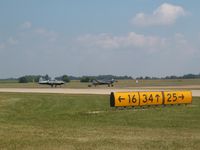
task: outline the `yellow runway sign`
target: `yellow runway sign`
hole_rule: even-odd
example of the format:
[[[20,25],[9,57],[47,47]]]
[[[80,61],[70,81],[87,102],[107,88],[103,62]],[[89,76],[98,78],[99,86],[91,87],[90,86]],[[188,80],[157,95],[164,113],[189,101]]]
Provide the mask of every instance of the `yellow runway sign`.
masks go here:
[[[114,105],[118,107],[123,106],[139,106],[139,93],[137,92],[125,92],[121,93],[111,93],[111,97],[114,98]]]
[[[164,101],[165,99],[164,104],[168,105],[166,104],[188,104],[192,102],[192,95],[191,91],[167,91],[169,92],[164,92],[164,97],[165,97]]]
[[[148,92],[139,92],[135,91],[133,92],[117,92],[113,93],[113,91],[110,96],[110,106],[113,107],[117,107],[136,106],[142,106],[159,105],[178,104],[187,104],[192,103],[192,95],[191,91],[164,91],[154,92],[156,91]]]
[[[140,106],[151,105],[161,105],[163,102],[163,97],[162,92],[139,92],[140,96]]]

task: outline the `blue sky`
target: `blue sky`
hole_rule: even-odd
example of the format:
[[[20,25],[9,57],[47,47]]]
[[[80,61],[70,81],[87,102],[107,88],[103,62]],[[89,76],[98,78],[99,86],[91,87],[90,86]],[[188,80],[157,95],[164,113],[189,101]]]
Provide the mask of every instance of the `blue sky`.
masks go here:
[[[62,0],[57,1],[53,0],[0,0],[0,63],[0,78],[17,77],[27,74],[48,74],[53,77],[64,74],[80,76],[83,75],[93,75],[106,74],[138,76],[155,76],[157,77],[171,75],[181,75],[189,73],[200,73],[200,19],[199,7],[200,2],[194,0],[190,1],[183,0],[181,1],[167,1],[157,0],[153,1],[147,0],[125,0],[127,1],[105,0],[98,1],[96,0],[86,0],[82,1]]]

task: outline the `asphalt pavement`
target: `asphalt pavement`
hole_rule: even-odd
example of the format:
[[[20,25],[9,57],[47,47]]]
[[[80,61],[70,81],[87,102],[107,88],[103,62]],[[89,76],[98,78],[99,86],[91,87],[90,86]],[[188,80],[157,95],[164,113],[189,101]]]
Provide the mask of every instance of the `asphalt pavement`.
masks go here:
[[[107,89],[109,88],[102,89],[104,88],[98,89],[93,89],[95,88],[89,89],[80,89],[62,88],[0,88],[0,92],[6,92],[23,93],[55,93],[72,94],[107,94],[107,95],[111,93],[112,92],[117,92],[140,91],[157,91],[168,90],[166,89],[140,89],[129,89],[131,88],[125,89]],[[200,90],[191,90],[193,96],[200,96]],[[185,89],[181,89],[179,90],[184,90]],[[179,89],[176,89],[174,90],[178,90]]]

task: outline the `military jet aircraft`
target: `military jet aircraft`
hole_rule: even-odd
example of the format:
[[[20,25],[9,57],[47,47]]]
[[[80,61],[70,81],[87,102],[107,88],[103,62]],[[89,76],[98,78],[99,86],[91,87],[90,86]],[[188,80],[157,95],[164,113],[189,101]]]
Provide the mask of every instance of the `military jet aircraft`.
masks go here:
[[[108,85],[108,87],[113,86],[111,87],[115,86],[112,84],[116,81],[114,79],[110,80],[99,80],[95,79],[92,81],[92,85],[88,85],[90,88],[93,84],[96,88],[97,85]]]
[[[60,85],[61,88],[61,85],[65,83],[64,81],[58,80],[53,79],[55,80],[44,80],[42,77],[40,78],[38,83],[41,84],[46,85],[50,85],[51,87],[55,87],[53,86],[57,87],[57,85]]]

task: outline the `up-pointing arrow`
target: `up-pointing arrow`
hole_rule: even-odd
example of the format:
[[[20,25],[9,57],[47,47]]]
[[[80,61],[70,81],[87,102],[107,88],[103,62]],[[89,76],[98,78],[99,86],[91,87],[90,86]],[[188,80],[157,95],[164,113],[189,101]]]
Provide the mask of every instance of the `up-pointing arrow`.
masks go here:
[[[157,103],[158,101],[160,96],[157,94],[155,97],[157,98]]]
[[[158,94],[155,96],[158,100],[160,96]]]

